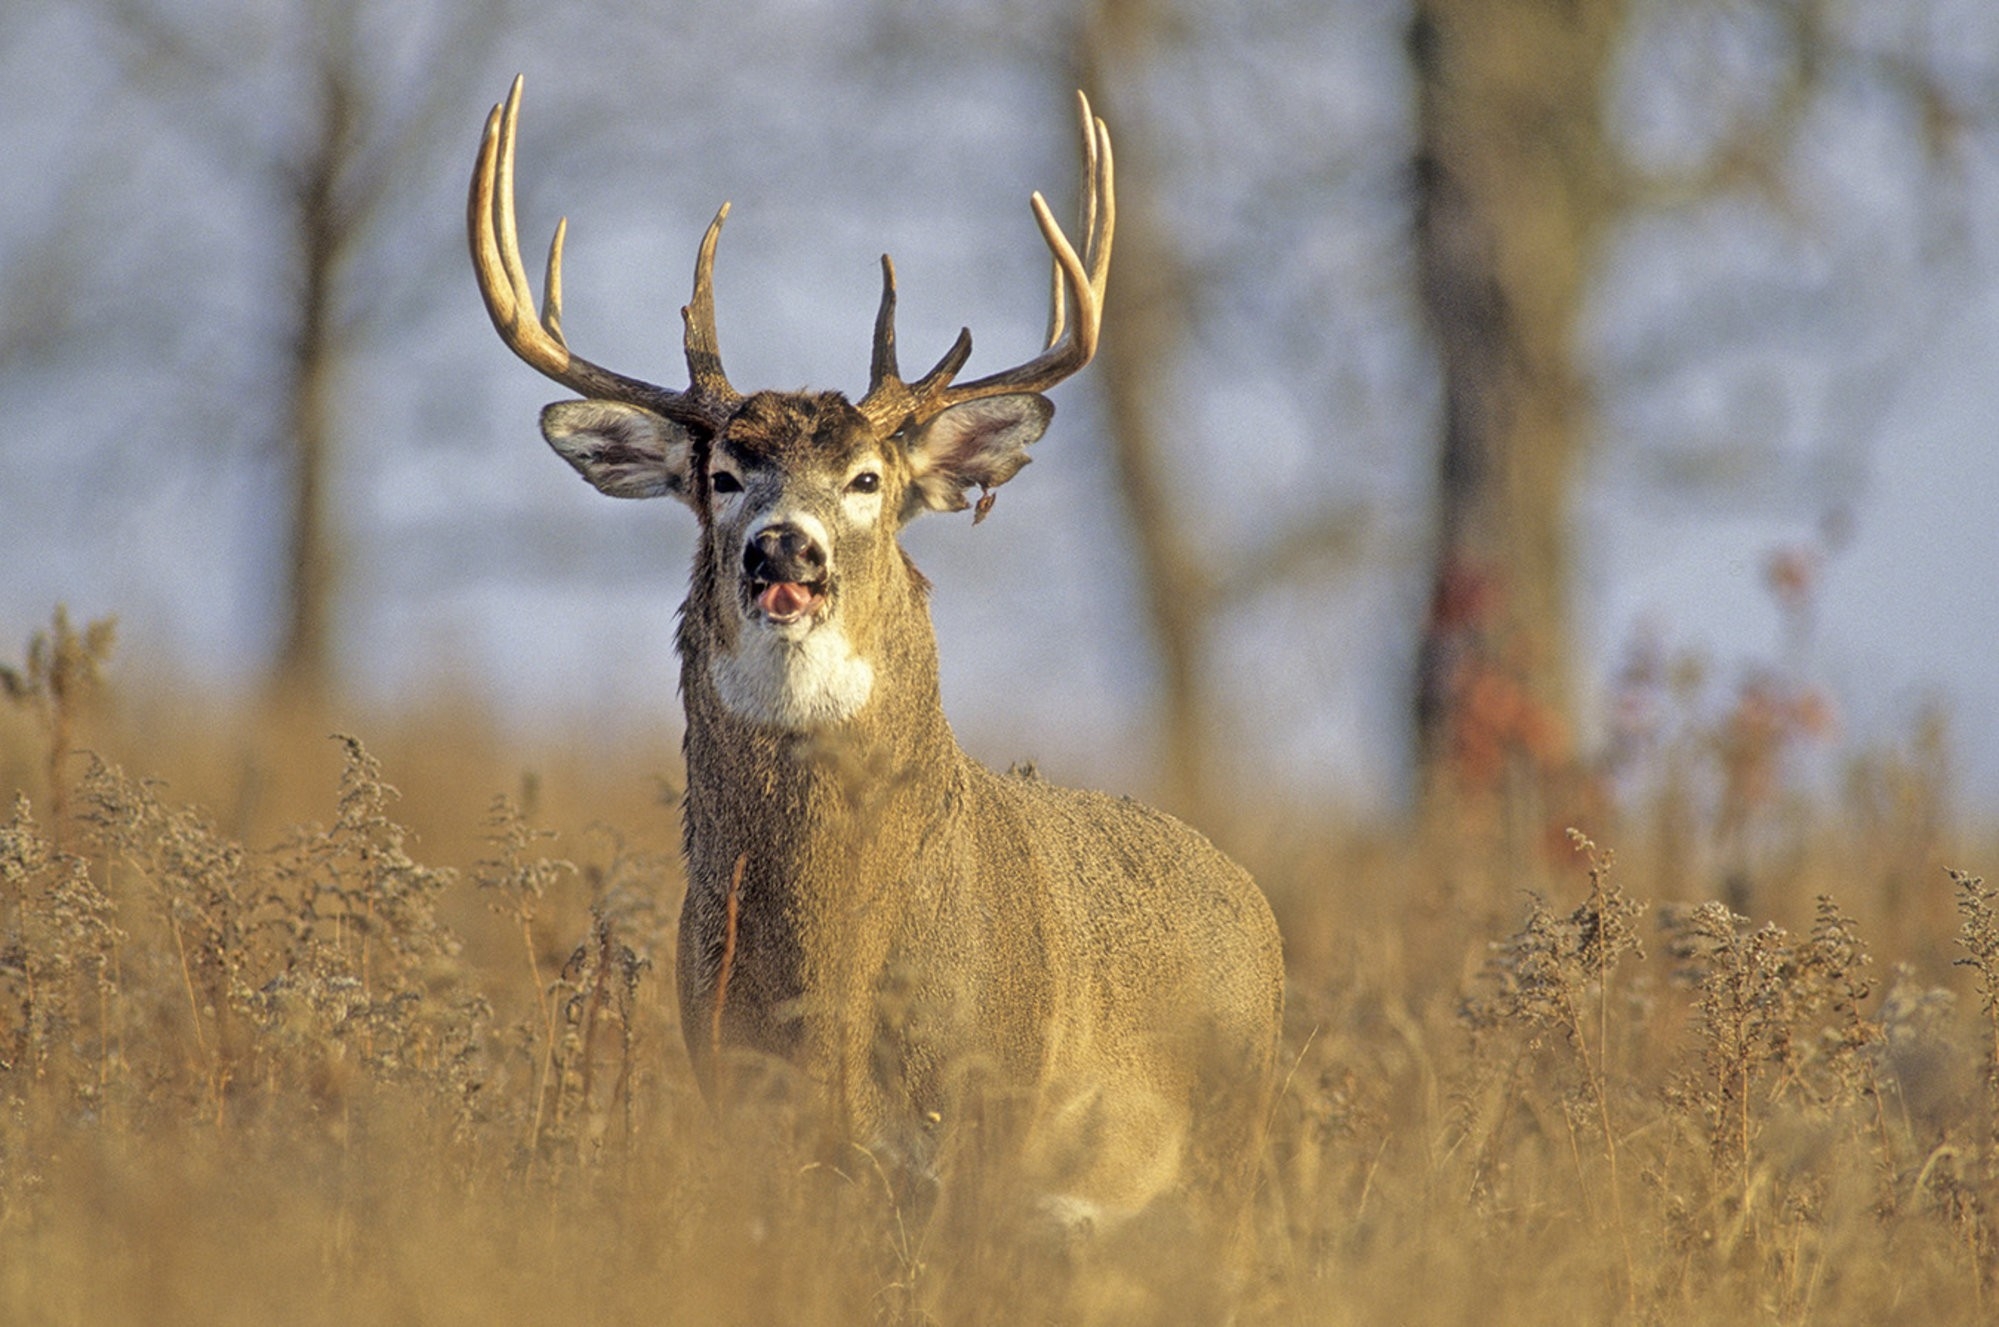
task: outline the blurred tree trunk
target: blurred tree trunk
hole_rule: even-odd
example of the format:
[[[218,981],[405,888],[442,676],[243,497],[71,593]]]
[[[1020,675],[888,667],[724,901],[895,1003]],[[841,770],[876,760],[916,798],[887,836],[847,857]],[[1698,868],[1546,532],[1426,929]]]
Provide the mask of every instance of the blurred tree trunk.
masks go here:
[[[1569,614],[1570,500],[1589,405],[1573,347],[1590,263],[1611,208],[1612,167],[1602,119],[1604,89],[1622,20],[1622,0],[1416,0],[1407,39],[1417,98],[1414,228],[1420,298],[1433,335],[1443,380],[1444,420],[1438,459],[1431,598],[1419,648],[1413,716],[1420,796],[1425,800],[1468,783],[1502,789],[1567,761],[1572,693]]]
[[[322,105],[314,147],[287,189],[298,271],[299,297],[290,310],[293,319],[285,392],[291,466],[289,538],[280,596],[285,623],[270,683],[275,699],[309,702],[323,698],[333,678],[331,621],[338,578],[335,535],[328,507],[328,487],[335,413],[333,392],[341,354],[334,312],[338,270],[355,230],[339,212],[336,193],[353,140],[353,107],[348,72],[337,57],[327,54],[321,68]]]
[[[443,170],[442,159],[468,162],[476,125],[468,80],[483,75],[482,55],[509,29],[510,0],[440,0],[425,6],[393,6],[385,0],[267,6],[258,23],[240,6],[176,10],[133,0],[95,0],[111,23],[130,81],[176,122],[192,148],[249,185],[286,264],[270,301],[275,389],[269,423],[270,451],[284,469],[286,515],[271,561],[280,569],[273,606],[280,633],[264,687],[272,701],[314,703],[337,685],[335,623],[342,569],[330,483],[340,428],[339,372],[349,348],[366,329],[407,322],[423,305],[413,273],[434,263],[432,249],[391,257],[381,229],[385,197],[413,193]],[[275,57],[297,71],[281,85],[283,101],[244,115],[242,98],[265,93],[236,86]],[[383,271],[358,280],[352,270],[367,258]]]
[[[1189,301],[1187,264],[1159,218],[1161,171],[1143,114],[1124,114],[1155,50],[1168,32],[1165,0],[1095,0],[1080,26],[1078,79],[1112,129],[1116,155],[1117,224],[1105,328],[1093,369],[1104,392],[1117,487],[1126,510],[1146,624],[1159,670],[1158,704],[1162,766],[1156,798],[1183,814],[1201,819],[1208,759],[1202,654],[1212,583],[1185,536],[1186,525],[1175,508],[1160,419],[1175,396],[1176,367],[1183,361],[1182,327]]]

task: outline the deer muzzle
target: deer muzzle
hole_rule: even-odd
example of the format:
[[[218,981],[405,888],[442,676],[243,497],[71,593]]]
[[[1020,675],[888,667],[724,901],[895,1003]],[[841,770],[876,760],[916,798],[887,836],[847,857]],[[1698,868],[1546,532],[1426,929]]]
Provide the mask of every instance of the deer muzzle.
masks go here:
[[[772,623],[782,625],[801,621],[816,612],[825,601],[830,559],[821,539],[797,522],[779,521],[763,526],[746,541],[743,553],[744,579],[750,605]]]

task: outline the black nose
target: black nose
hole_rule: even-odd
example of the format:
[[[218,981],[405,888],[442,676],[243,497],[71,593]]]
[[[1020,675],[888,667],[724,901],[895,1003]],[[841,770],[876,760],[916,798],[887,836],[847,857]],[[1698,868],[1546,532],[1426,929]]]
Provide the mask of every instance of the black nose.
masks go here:
[[[745,547],[743,557],[744,569],[753,580],[766,583],[814,583],[824,579],[827,565],[827,554],[810,535],[795,525],[782,523],[764,527]]]

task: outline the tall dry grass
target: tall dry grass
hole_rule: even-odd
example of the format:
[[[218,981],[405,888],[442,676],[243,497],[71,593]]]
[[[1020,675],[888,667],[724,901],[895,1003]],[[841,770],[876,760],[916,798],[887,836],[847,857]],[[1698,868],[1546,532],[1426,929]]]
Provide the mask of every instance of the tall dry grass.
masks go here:
[[[863,1153],[841,1164],[718,1127],[693,1091],[675,1021],[672,931],[680,889],[671,740],[524,760],[477,719],[440,712],[362,719],[365,738],[329,736],[309,718],[165,720],[114,687],[52,689],[53,659],[98,678],[109,639],[57,623],[0,708],[0,1322],[1053,1322],[1115,1316],[1130,1297],[1082,1290],[1054,1303],[1031,1274],[1034,1265],[975,1229],[920,1230],[901,1219],[888,1184]],[[1640,793],[1598,799],[1588,838],[1470,801],[1425,830],[1328,822],[1263,798],[1219,835],[1259,873],[1279,912],[1291,968],[1288,1064],[1254,1214],[1250,1273],[1231,1306],[1243,1323],[1989,1321],[1999,1258],[1999,892],[1946,864],[1974,864],[1991,846],[1952,828],[1936,733],[1915,734],[1902,750],[1850,754],[1845,777],[1817,798],[1793,797],[1780,761],[1768,752],[1748,753],[1727,708],[1641,758],[1654,776]],[[1755,796],[1729,761],[1777,759]],[[1136,1262],[1161,1287],[1188,1269]]]

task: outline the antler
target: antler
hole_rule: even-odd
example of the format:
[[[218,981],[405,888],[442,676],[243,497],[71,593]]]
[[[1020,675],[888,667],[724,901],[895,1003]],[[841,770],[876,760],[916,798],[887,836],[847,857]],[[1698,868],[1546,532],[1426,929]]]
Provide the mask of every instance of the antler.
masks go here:
[[[514,149],[523,77],[517,76],[505,102],[494,107],[487,121],[471,185],[468,222],[472,260],[486,308],[503,341],[529,366],[589,398],[621,401],[646,408],[684,423],[716,427],[741,399],[723,375],[714,328],[712,264],[719,233],[730,207],[725,202],[708,228],[699,250],[692,301],[683,310],[684,348],[690,376],[689,390],[675,391],[602,368],[570,352],[561,330],[561,261],[566,232],[566,217],[557,225],[548,255],[544,300],[539,318],[533,315],[534,298],[520,254],[515,210]]]
[[[1053,257],[1051,308],[1046,347],[1038,357],[1011,369],[956,386],[951,382],[971,353],[971,333],[965,328],[940,361],[916,383],[905,383],[898,374],[894,327],[896,289],[893,262],[883,255],[883,291],[877,316],[869,391],[857,407],[880,425],[895,424],[908,419],[924,420],[957,403],[992,396],[1043,391],[1085,367],[1096,351],[1111,252],[1115,213],[1112,149],[1106,125],[1094,116],[1085,94],[1076,94],[1082,123],[1085,184],[1081,209],[1085,254],[1080,258],[1038,191],[1031,196],[1031,207]],[[1074,302],[1074,321],[1070,323],[1065,303]]]

